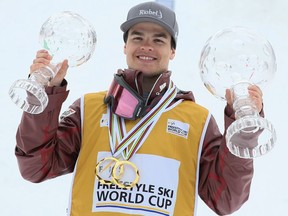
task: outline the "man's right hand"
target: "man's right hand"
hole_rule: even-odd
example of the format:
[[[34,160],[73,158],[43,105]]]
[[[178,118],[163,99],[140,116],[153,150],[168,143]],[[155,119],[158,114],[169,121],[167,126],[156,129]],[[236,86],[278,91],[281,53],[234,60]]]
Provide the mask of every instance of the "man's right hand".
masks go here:
[[[36,55],[36,57],[33,61],[33,63],[30,67],[30,74],[39,69],[43,67],[49,66],[51,59],[52,61],[52,56],[49,54],[47,50],[39,50]],[[64,60],[63,62],[58,64],[57,67],[60,67],[59,71],[56,73],[55,77],[52,78],[49,83],[48,86],[60,86],[63,80],[66,75],[68,67],[68,60]]]

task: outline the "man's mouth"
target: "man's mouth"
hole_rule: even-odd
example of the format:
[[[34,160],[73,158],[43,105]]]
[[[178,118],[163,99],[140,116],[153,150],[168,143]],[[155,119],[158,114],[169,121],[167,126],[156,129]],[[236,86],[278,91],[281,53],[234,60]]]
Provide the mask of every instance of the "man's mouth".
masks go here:
[[[157,59],[149,56],[138,56],[138,59],[146,61],[151,61]]]

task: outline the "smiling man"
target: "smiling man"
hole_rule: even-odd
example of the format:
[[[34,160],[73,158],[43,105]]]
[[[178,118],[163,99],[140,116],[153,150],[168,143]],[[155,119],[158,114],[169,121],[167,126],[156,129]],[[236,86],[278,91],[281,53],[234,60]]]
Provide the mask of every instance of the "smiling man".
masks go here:
[[[39,182],[69,173],[74,172],[68,215],[73,216],[83,215],[87,216],[100,215],[173,215],[177,216],[196,215],[196,207],[198,194],[211,209],[220,215],[229,214],[239,209],[248,198],[253,174],[253,161],[236,157],[227,150],[224,136],[220,132],[214,118],[208,110],[195,102],[192,92],[179,90],[171,79],[171,72],[168,68],[170,61],[174,59],[176,52],[178,29],[175,12],[164,6],[151,1],[134,6],[128,13],[127,20],[121,25],[124,41],[124,51],[127,62],[127,69],[119,69],[115,74],[108,91],[86,94],[71,105],[68,112],[64,112],[58,123],[60,109],[67,96],[67,82],[64,78],[68,68],[68,61],[64,60],[59,71],[46,88],[49,99],[49,105],[43,113],[36,115],[24,113],[17,133],[16,154],[22,176],[31,182]],[[48,65],[52,58],[46,50],[38,51],[31,67],[31,73],[41,67]],[[235,120],[230,92],[227,90],[225,113],[225,129]],[[262,92],[255,86],[249,86],[249,94],[255,101],[258,111],[262,113]]]

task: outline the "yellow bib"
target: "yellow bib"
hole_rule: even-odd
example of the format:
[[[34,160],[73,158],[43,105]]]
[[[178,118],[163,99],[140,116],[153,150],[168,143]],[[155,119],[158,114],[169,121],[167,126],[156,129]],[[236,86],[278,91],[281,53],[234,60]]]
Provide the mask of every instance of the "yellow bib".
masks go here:
[[[98,161],[107,156],[111,156],[108,131],[107,118],[107,107],[103,102],[105,92],[84,95],[82,108],[81,106],[83,123],[82,128],[82,142],[81,149],[75,169],[70,201],[69,216],[92,216],[97,215],[106,216],[137,215],[147,215],[156,216],[167,215],[182,216],[195,214],[195,207],[198,191],[198,181],[199,163],[203,139],[210,116],[209,112],[204,108],[190,101],[184,101],[175,104],[170,107],[162,114],[149,135],[141,147],[130,160],[137,165],[140,175],[140,179],[136,186],[131,189],[122,189],[114,185],[109,186],[100,184],[95,177],[95,168]],[[127,132],[139,121],[125,121]]]

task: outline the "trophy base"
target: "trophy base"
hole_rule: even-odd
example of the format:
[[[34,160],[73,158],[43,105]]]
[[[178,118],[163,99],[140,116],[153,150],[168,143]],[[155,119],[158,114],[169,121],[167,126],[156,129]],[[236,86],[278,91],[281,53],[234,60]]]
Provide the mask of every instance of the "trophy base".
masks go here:
[[[42,113],[48,103],[48,97],[43,86],[40,84],[32,80],[26,79],[27,80],[21,79],[23,80],[18,80],[14,82],[14,84],[10,87],[9,91],[9,95],[13,102],[20,108],[27,113],[36,114]]]
[[[246,116],[238,119],[229,126],[226,132],[226,140],[227,146],[230,152],[234,155],[241,158],[250,159],[258,157],[266,154],[273,148],[276,141],[276,133],[274,128],[272,124],[267,120],[259,116]]]

